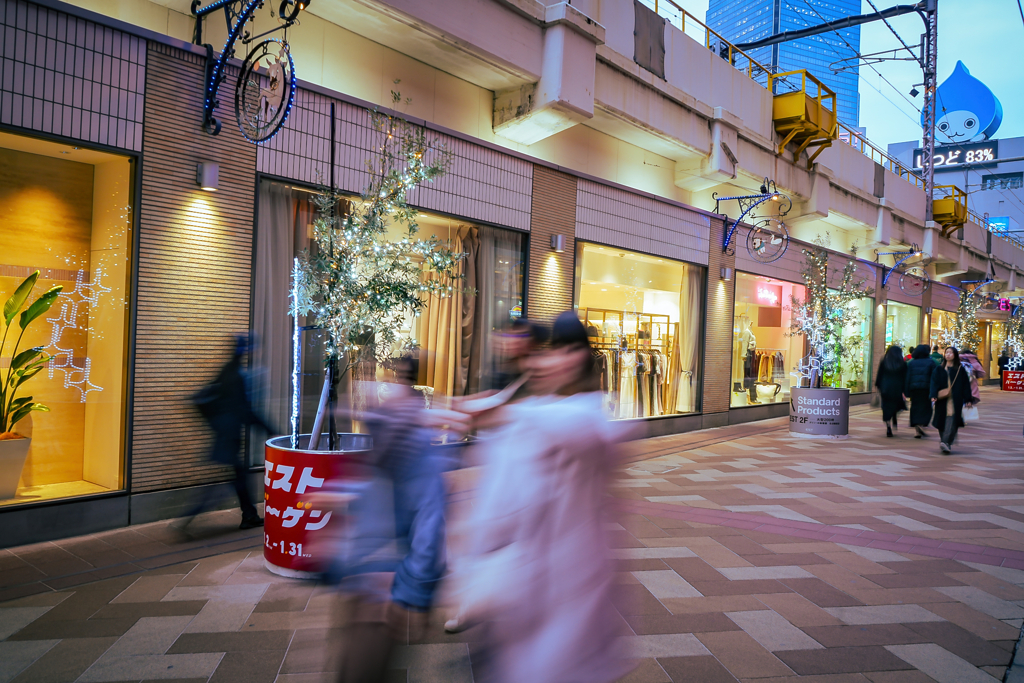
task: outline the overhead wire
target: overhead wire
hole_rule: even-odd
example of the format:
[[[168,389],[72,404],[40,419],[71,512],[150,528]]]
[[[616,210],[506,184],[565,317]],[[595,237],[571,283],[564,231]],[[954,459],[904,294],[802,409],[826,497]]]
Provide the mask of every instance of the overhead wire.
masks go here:
[[[907,44],[888,21],[881,13],[875,5],[872,0],[867,0],[868,3],[879,16],[892,33],[900,42],[906,50],[913,54],[914,54],[913,50]]]
[[[869,68],[876,73],[879,77],[902,97],[916,112],[921,113],[920,109],[898,88],[880,73],[873,65],[866,63]],[[830,31],[836,34],[858,59],[863,60],[860,51],[853,47],[840,30]],[[920,121],[914,121],[914,117],[909,114],[866,80],[863,80],[902,113],[916,123]],[[1019,204],[1024,208],[1024,202],[1012,194],[1008,195],[1003,189],[995,188],[999,193],[1008,199]],[[809,10],[815,14],[823,23],[827,21],[807,0],[802,0]],[[888,27],[906,48],[910,49],[903,40],[887,21],[883,19]],[[1017,0],[1023,22],[1024,20],[1024,5],[1021,4],[1021,0]],[[843,57],[834,46],[825,43],[838,57]],[[796,8],[789,4],[787,0],[782,1],[796,13]],[[878,14],[878,9],[871,0],[867,1]],[[962,151],[960,144],[954,141],[953,145]],[[976,169],[965,169],[965,171],[974,170],[980,174]],[[943,106],[943,112],[947,111]]]

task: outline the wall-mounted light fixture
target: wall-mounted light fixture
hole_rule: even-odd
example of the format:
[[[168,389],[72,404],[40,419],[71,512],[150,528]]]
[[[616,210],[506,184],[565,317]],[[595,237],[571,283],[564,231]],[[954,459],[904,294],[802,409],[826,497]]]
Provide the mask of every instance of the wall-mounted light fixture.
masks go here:
[[[556,252],[560,253],[564,252],[565,248],[565,235],[552,235],[550,239],[550,243],[551,249]]]
[[[218,164],[208,161],[204,161],[197,164],[196,181],[200,188],[205,191],[215,191],[218,189],[219,177],[219,168]]]
[[[932,314],[933,310],[932,307],[925,307],[924,312],[929,315]]]
[[[731,281],[733,277],[733,268],[723,267],[720,270],[720,279],[726,281]]]

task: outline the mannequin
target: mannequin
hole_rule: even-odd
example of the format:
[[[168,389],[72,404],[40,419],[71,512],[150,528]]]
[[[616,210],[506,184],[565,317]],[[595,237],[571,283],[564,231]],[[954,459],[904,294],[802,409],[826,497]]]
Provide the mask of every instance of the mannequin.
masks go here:
[[[757,379],[757,372],[755,351],[757,344],[756,338],[751,328],[751,322],[748,316],[741,316],[741,330],[738,336],[737,345],[742,355],[743,379],[743,386],[749,395],[749,403],[759,403],[755,392],[754,383]]]

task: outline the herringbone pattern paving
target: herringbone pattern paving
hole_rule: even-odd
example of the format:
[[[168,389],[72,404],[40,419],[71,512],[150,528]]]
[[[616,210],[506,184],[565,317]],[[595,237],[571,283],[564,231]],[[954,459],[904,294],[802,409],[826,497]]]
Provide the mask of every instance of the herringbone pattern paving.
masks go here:
[[[644,441],[630,446],[630,461],[614,489],[619,514],[612,526],[619,582],[616,599],[625,640],[638,665],[624,682],[732,681],[860,683],[969,682],[1002,680],[1024,621],[1024,478],[1021,427],[1021,398],[985,389],[981,422],[963,430],[953,456],[939,456],[935,437],[917,441],[905,428],[888,440],[876,411],[859,410],[852,419],[850,441],[826,443],[789,438],[784,420]],[[166,523],[0,552],[0,590],[13,599],[0,604],[0,681],[269,681],[309,683],[331,680],[338,640],[336,597],[325,586],[276,578],[263,568],[259,539],[245,534],[176,546]],[[437,614],[423,642],[403,645],[394,664],[394,681],[473,681],[473,631],[445,636]],[[236,517],[216,512],[206,524],[231,524]],[[465,501],[468,476],[462,476],[454,499]]]

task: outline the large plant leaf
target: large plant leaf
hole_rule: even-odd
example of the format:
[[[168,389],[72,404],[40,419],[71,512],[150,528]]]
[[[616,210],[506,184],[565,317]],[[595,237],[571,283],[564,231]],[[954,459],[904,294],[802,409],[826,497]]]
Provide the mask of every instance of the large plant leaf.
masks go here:
[[[33,398],[32,396],[15,399],[11,404],[9,412],[14,412],[23,406],[27,404],[32,402]]]
[[[36,271],[26,278],[4,304],[4,311],[3,313],[6,325],[10,325],[12,320],[22,307],[35,285],[40,273]]]
[[[19,322],[22,331],[34,320],[48,311],[63,289],[62,285],[56,285],[42,295],[25,310],[21,315]]]
[[[15,390],[30,379],[40,372],[43,368],[39,366],[29,370],[23,369],[16,371],[10,382],[11,389]]]
[[[18,354],[12,361],[10,367],[16,370],[27,365],[35,358],[42,353],[44,347],[41,346],[28,349]]]
[[[23,406],[13,413],[11,417],[8,429],[13,429],[14,425],[33,411],[50,412],[50,408],[40,403],[31,403]]]

